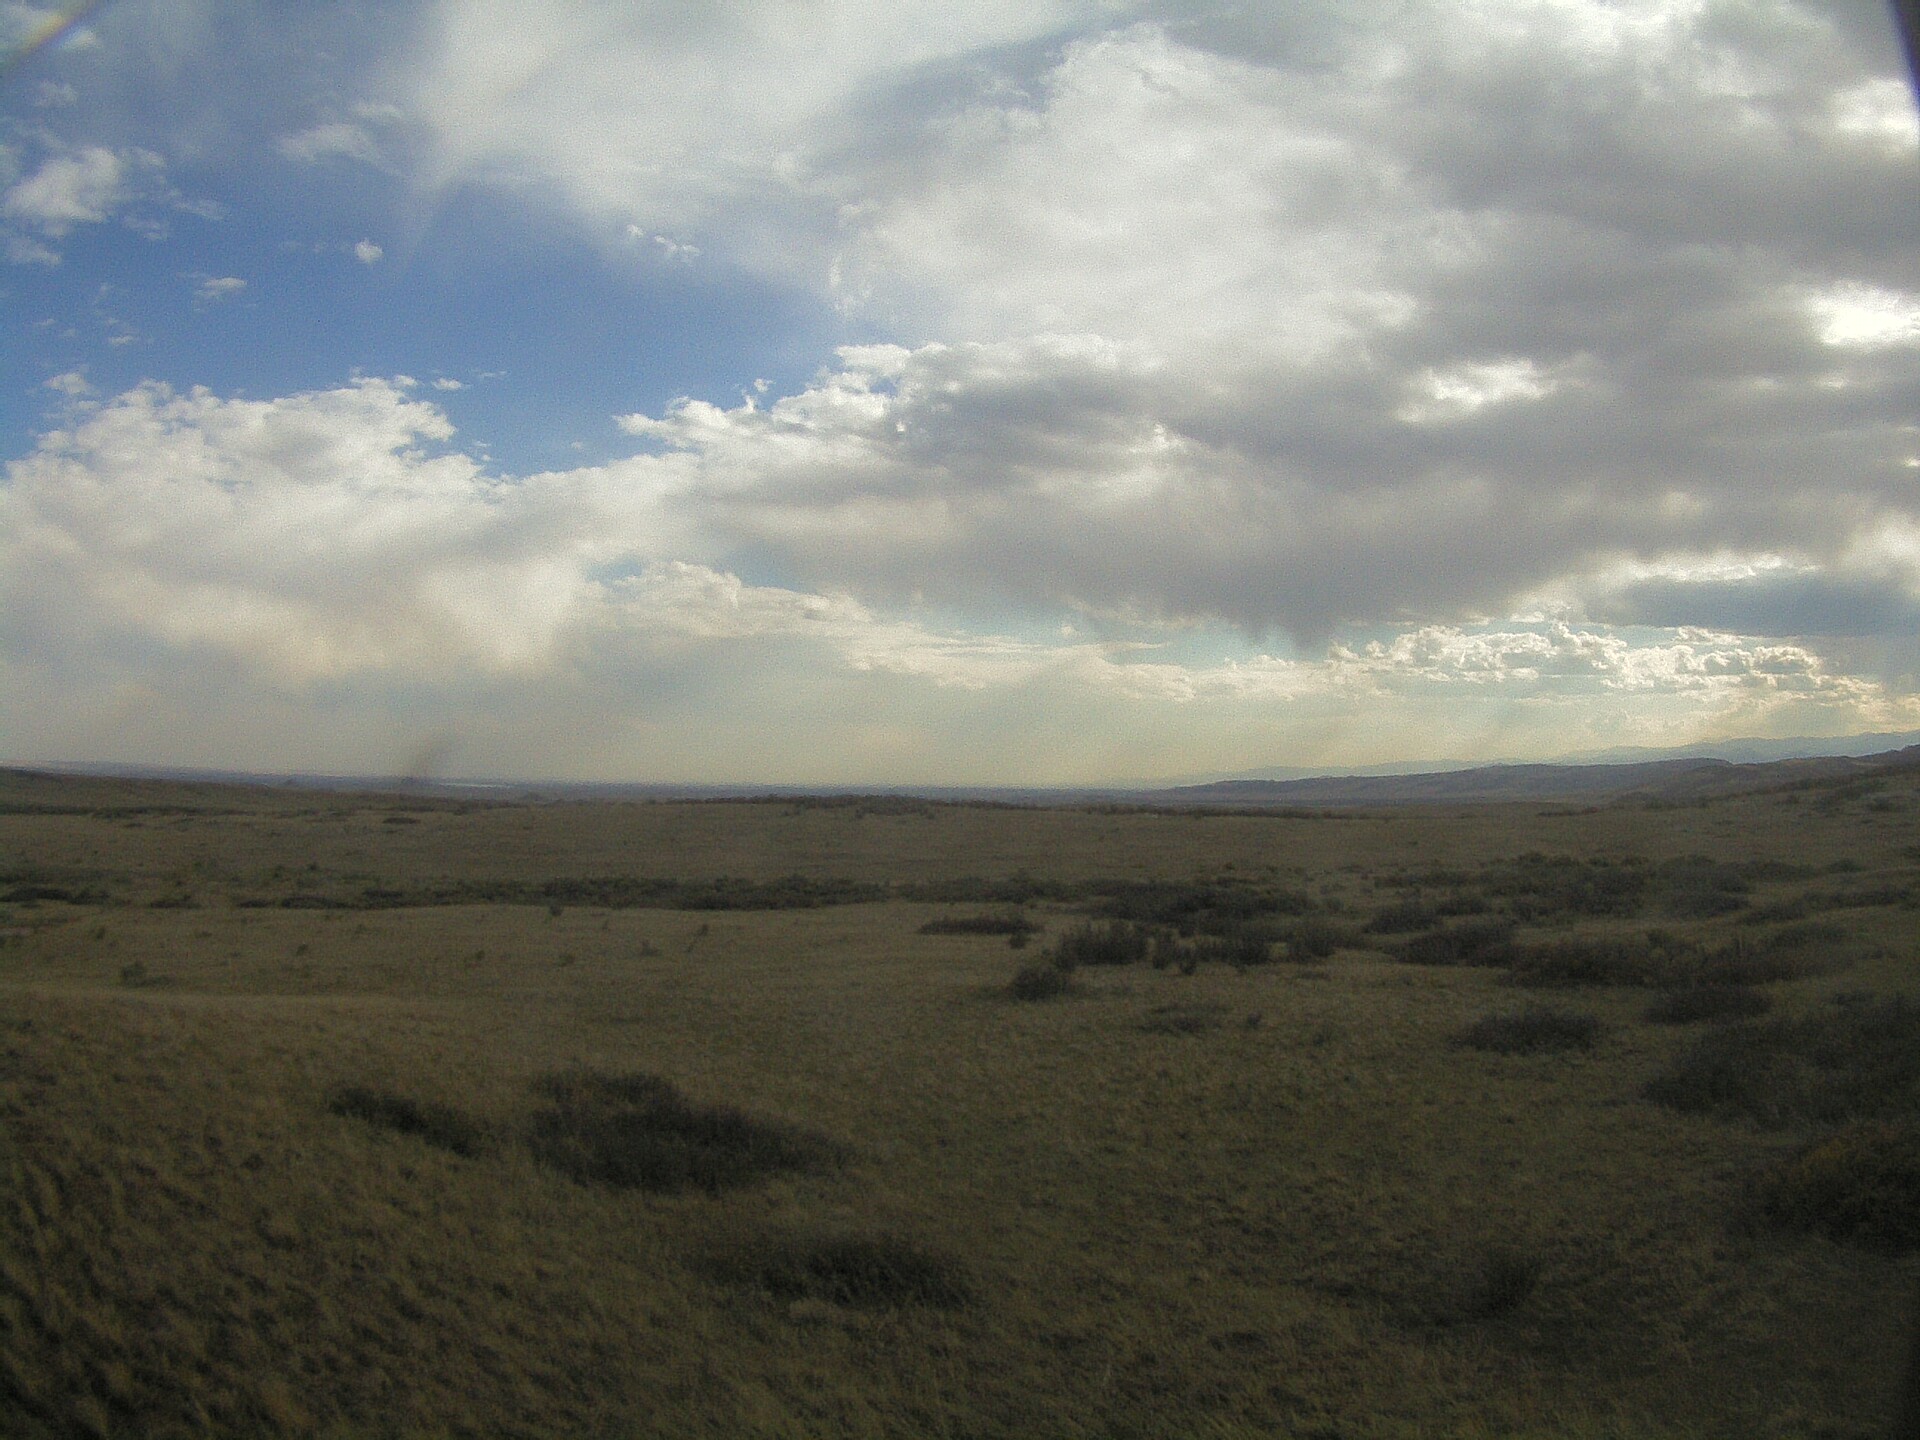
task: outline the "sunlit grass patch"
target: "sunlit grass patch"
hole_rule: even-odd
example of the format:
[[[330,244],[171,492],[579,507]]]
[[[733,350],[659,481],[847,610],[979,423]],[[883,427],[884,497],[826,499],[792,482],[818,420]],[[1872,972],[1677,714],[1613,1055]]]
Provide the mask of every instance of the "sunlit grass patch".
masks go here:
[[[713,1192],[741,1186],[780,1172],[825,1169],[845,1159],[845,1148],[827,1137],[787,1124],[756,1118],[730,1106],[694,1104],[665,1078],[643,1073],[611,1074],[581,1069],[550,1074],[537,1080],[534,1088],[550,1103],[532,1118],[531,1146],[536,1159],[571,1178],[586,1183],[664,1192],[698,1188]]]

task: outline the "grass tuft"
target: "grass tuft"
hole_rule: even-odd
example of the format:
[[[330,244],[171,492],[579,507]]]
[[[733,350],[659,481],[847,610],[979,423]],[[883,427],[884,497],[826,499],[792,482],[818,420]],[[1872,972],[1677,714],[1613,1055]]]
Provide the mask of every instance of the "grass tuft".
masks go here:
[[[844,1159],[845,1148],[828,1138],[794,1126],[756,1118],[732,1107],[695,1104],[664,1078],[644,1073],[614,1074],[578,1069],[544,1075],[534,1088],[551,1103],[532,1118],[531,1145],[537,1159],[578,1182],[669,1193],[694,1188],[716,1193],[786,1171],[824,1169]]]

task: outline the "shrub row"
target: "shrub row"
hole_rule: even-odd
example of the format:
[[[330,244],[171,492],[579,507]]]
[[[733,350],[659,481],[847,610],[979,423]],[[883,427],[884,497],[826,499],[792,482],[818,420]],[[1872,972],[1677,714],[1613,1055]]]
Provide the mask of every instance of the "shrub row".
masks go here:
[[[937,917],[920,926],[921,934],[1019,936],[1028,935],[1040,927],[1023,912],[1016,910]]]

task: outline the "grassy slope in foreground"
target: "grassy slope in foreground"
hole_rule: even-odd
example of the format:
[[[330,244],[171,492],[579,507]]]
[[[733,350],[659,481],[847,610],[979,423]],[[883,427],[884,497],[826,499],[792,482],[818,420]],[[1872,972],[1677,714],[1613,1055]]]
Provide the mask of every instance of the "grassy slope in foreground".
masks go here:
[[[1645,1098],[1714,1024],[1785,1025],[1914,992],[1920,804],[1911,778],[1572,816],[1516,806],[1326,818],[828,805],[505,805],[5,777],[1,784],[0,1067],[0,1401],[16,1434],[1253,1435],[1873,1435],[1880,1426],[1916,1259],[1778,1223],[1768,1186],[1832,1169],[1818,1120],[1679,1110]],[[1198,930],[1318,921],[1341,941],[1329,960],[1256,965],[1082,966],[1061,999],[1014,1002],[1005,982],[1096,911]],[[796,875],[849,902],[770,910],[665,908],[539,900],[555,878],[777,888]],[[1811,950],[1757,980],[1766,1016],[1675,1025],[1645,1018],[1669,969]],[[610,1184],[542,1147],[567,1104],[567,1144],[694,1146],[683,1184]],[[1510,925],[1513,965],[1401,963],[1408,940],[1491,919]],[[1485,1018],[1589,1015],[1585,1044],[1504,1052],[1462,1043]],[[1010,885],[1043,931],[1016,953],[1002,934],[921,934],[928,920],[1005,908]],[[411,903],[497,881],[512,903]],[[980,893],[980,906],[912,897]]]

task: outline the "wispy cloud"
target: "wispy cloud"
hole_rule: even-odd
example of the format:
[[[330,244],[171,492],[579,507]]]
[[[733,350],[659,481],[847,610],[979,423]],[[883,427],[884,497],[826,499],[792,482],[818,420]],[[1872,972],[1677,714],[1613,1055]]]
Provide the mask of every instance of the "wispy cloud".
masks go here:
[[[244,278],[229,276],[194,276],[196,300],[204,304],[212,304],[235,298],[246,291],[248,283]]]

